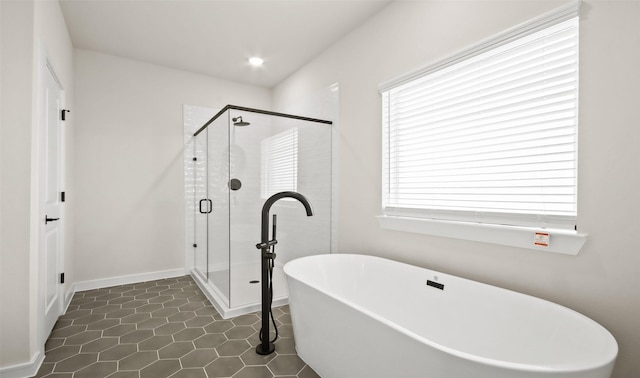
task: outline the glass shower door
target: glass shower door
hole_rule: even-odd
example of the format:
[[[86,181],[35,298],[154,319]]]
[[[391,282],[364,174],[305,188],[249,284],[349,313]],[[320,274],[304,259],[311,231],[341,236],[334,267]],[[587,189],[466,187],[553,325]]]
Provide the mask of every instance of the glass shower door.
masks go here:
[[[208,279],[228,307],[230,295],[229,236],[230,225],[229,216],[230,207],[229,200],[229,140],[228,117],[223,116],[214,121],[207,129],[207,149],[208,195],[210,210],[208,217]]]

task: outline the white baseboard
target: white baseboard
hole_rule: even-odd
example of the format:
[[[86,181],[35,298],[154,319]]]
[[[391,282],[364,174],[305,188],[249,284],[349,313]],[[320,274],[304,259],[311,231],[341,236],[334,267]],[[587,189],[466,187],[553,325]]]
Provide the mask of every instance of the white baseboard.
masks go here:
[[[181,269],[177,269],[153,272],[131,275],[114,277],[94,280],[75,282],[72,286],[72,290],[70,290],[69,301],[75,292],[97,289],[128,284],[168,278],[180,277],[188,274],[182,267]]]
[[[36,375],[45,357],[41,352],[37,352],[30,361],[25,363],[4,367],[0,367],[0,377],[5,378],[19,378],[32,377]]]
[[[254,312],[261,310],[262,303],[260,302],[253,304],[238,306],[230,309],[225,303],[224,299],[225,295],[220,292],[215,285],[210,285],[194,270],[192,270],[190,275],[207,298],[216,310],[222,317],[223,319],[227,319]],[[280,298],[273,298],[272,305],[274,308],[288,304],[288,297]]]

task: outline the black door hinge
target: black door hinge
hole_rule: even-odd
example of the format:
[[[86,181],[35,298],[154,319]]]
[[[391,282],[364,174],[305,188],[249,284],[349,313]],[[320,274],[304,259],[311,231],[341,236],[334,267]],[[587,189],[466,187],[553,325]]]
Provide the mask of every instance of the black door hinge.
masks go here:
[[[60,284],[64,284],[65,282],[65,273],[60,273]]]
[[[60,197],[61,202],[65,202],[66,196],[65,192],[61,192]]]
[[[66,113],[68,112],[70,113],[71,111],[66,109],[62,109],[61,112],[61,120],[64,121],[66,120]]]

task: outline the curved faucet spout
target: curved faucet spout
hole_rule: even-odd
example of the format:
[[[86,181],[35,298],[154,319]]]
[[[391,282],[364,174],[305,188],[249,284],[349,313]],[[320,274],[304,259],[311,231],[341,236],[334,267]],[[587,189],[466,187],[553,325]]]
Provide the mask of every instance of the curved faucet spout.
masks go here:
[[[269,215],[270,209],[275,202],[283,198],[293,198],[301,202],[305,208],[307,216],[312,216],[313,212],[310,204],[306,197],[299,193],[291,191],[283,191],[275,194],[268,198],[264,204],[262,209],[261,224],[261,242],[255,246],[261,250],[262,304],[262,327],[260,332],[261,336],[261,342],[256,348],[256,352],[261,355],[267,355],[275,351],[275,345],[269,339],[269,313],[271,308],[272,294],[270,290],[270,270],[269,265],[274,263],[275,255],[272,248],[271,251],[268,250],[277,243],[275,236],[275,215],[274,218],[273,240],[269,241]]]
[[[263,218],[268,216],[271,207],[274,203],[280,199],[285,198],[293,198],[297,200],[302,203],[305,208],[307,216],[312,216],[313,212],[310,204],[306,197],[299,193],[291,191],[283,191],[285,192],[280,192],[273,195],[267,199],[263,206],[262,213]]]

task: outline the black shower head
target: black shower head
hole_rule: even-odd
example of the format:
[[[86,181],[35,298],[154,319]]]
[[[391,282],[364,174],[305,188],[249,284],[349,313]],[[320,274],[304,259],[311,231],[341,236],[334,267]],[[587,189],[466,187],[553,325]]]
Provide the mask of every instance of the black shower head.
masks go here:
[[[242,116],[237,116],[239,117],[232,118],[233,123],[234,121],[234,126],[247,126],[251,124],[248,122],[243,121]]]

